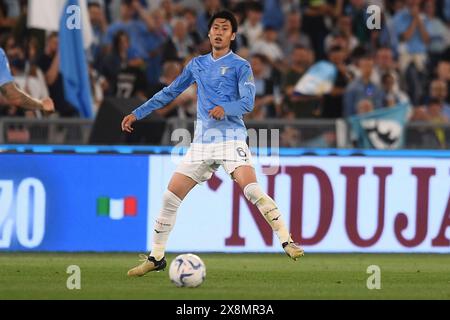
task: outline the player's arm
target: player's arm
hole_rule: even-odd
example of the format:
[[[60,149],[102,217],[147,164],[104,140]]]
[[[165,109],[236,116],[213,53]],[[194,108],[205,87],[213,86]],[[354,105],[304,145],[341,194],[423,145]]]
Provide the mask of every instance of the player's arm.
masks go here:
[[[54,112],[54,106],[53,101],[49,98],[44,99],[41,101],[33,98],[23,91],[16,86],[14,82],[9,82],[0,87],[0,91],[2,94],[8,101],[11,105],[28,109],[35,110],[41,110],[49,112]]]
[[[225,115],[234,116],[242,116],[243,114],[251,112],[253,109],[255,101],[255,87],[253,75],[252,71],[249,64],[245,64],[240,68],[238,76],[239,76],[239,91],[240,99],[238,100],[224,103],[220,106],[224,108]]]
[[[132,129],[131,124],[137,120],[141,120],[147,116],[153,111],[161,108],[173,101],[177,97],[194,82],[191,67],[191,61],[183,70],[183,72],[168,86],[164,88],[157,93],[150,99],[139,107],[134,110],[131,114],[126,116],[122,121],[121,126],[123,131],[132,132],[133,128]]]

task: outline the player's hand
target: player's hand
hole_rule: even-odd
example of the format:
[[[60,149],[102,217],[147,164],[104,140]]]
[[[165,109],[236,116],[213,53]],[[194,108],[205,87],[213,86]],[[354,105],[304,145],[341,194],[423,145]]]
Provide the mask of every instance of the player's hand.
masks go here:
[[[130,133],[133,131],[132,124],[137,120],[134,114],[130,114],[126,116],[125,116],[123,120],[122,121],[121,125],[122,131],[125,131]]]
[[[42,110],[47,113],[53,113],[55,110],[54,103],[52,99],[47,97],[47,98],[42,99],[41,102],[42,106]]]
[[[223,107],[219,106],[215,106],[212,110],[209,111],[209,116],[217,120],[219,120],[223,119],[225,115],[225,111],[224,111]]]

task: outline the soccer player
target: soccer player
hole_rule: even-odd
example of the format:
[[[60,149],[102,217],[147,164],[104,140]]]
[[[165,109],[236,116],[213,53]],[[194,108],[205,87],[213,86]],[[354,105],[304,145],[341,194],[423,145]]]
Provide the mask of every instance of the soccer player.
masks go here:
[[[220,165],[241,187],[246,198],[257,207],[277,235],[287,255],[295,260],[304,254],[303,249],[293,241],[275,202],[263,191],[256,179],[249,149],[246,143],[247,133],[243,120],[243,115],[253,110],[255,96],[255,88],[252,71],[249,63],[230,50],[231,41],[235,40],[238,24],[232,13],[228,11],[222,11],[214,14],[209,23],[209,37],[213,52],[192,59],[184,69],[181,75],[146,102],[124,118],[121,124],[122,130],[131,133],[133,123],[145,117],[153,111],[167,105],[193,83],[197,84],[198,103],[197,122],[193,142],[189,150],[175,171],[163,196],[162,208],[154,226],[152,250],[144,262],[128,271],[128,276],[142,276],[148,272],[161,270],[166,268],[165,249],[169,234],[174,225],[178,208],[185,197],[194,186],[208,180]]]
[[[0,91],[10,104],[14,106],[21,107],[28,109],[41,110],[47,112],[54,112],[54,105],[53,101],[49,98],[45,98],[42,100],[38,100],[33,98],[26,93],[17,87],[11,74],[9,67],[8,61],[4,50],[0,48]]]

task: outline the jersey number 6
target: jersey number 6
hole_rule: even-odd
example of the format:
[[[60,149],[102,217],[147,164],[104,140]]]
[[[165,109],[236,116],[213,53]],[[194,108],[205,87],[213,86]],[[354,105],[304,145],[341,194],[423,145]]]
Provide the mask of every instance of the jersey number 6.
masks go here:
[[[247,157],[247,155],[243,148],[242,147],[238,147],[236,150],[239,156],[245,158]]]

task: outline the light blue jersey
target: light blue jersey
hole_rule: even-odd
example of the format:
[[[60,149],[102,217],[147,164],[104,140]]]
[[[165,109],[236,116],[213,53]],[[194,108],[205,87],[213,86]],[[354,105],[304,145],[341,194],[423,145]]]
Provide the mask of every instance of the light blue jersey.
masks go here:
[[[247,140],[247,131],[243,119],[243,115],[253,110],[255,95],[255,86],[251,66],[247,61],[230,51],[228,54],[216,60],[209,54],[193,58],[184,69],[181,75],[168,86],[161,90],[145,103],[132,112],[138,120],[145,117],[155,110],[167,105],[192,84],[196,82],[198,99],[197,106],[197,123],[193,143],[208,143],[232,140]],[[225,116],[221,121],[210,118],[208,112],[218,105],[224,108]]]
[[[3,49],[0,48],[0,87],[14,80],[11,74],[8,61],[5,53]]]

